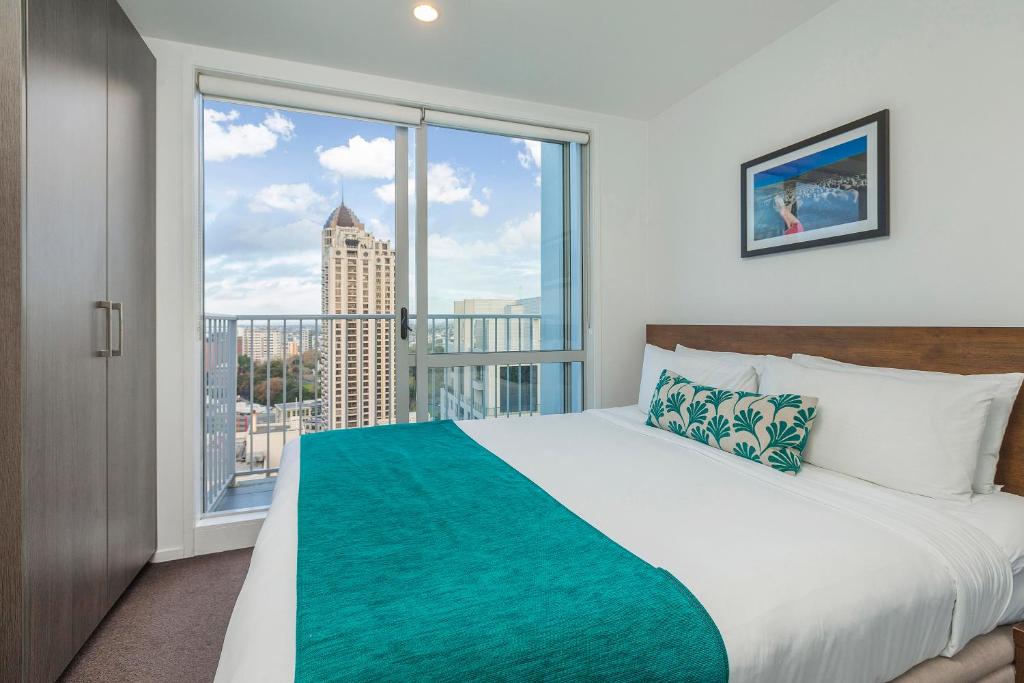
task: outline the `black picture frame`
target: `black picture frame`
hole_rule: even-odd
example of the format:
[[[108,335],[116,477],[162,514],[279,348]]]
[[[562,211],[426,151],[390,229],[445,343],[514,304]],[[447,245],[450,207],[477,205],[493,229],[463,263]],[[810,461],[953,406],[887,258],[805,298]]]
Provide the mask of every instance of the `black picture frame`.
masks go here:
[[[885,237],[890,234],[889,221],[889,110],[885,109],[875,113],[761,156],[742,164],[740,170],[740,190],[741,204],[740,239],[741,257],[745,258],[835,244]],[[813,238],[813,230],[805,231],[798,241],[756,248],[752,245],[748,228],[753,217],[748,215],[748,202],[752,177],[750,171],[771,161],[840,136],[851,131],[875,125],[873,142],[869,143],[874,150],[876,164],[873,170],[875,177],[873,185],[877,199],[874,204],[873,216],[869,215],[867,221],[873,220],[873,229],[857,229],[845,234],[827,234],[818,239]],[[795,218],[795,214],[789,213],[791,219]],[[775,236],[777,240],[786,236]]]

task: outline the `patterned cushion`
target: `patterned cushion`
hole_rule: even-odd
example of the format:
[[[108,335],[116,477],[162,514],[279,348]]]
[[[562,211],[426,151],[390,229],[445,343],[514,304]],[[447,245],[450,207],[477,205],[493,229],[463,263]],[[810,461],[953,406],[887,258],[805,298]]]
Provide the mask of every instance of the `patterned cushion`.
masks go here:
[[[817,399],[793,394],[765,395],[742,391],[731,391],[694,383],[666,369],[661,374],[651,401],[647,424],[763,464],[782,472],[795,474],[800,470],[802,452],[806,444],[816,412]]]

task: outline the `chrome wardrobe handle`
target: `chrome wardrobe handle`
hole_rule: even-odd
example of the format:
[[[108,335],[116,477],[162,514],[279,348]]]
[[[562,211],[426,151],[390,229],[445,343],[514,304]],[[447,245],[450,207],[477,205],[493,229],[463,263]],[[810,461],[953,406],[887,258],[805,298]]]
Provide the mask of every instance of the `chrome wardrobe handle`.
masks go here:
[[[118,341],[116,350],[111,347],[110,354],[112,356],[123,356],[124,336],[124,328],[125,322],[122,302],[112,302],[110,307],[112,311],[116,311],[118,318],[118,333],[117,337]]]
[[[112,332],[112,321],[110,312],[113,304],[109,301],[97,301],[94,307],[101,309],[105,309],[106,313],[106,343],[104,348],[99,349],[95,354],[99,357],[110,357],[112,354],[111,346]]]

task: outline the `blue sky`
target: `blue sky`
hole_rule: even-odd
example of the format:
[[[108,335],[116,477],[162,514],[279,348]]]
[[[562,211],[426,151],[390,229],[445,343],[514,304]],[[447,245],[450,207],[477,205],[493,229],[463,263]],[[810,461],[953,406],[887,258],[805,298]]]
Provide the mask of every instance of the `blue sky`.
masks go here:
[[[394,241],[394,126],[207,99],[204,103],[205,308],[208,313],[320,313],[320,229],[341,196],[374,235]],[[453,300],[465,298],[521,298],[540,295],[540,144],[506,137],[431,127],[428,148],[429,307],[432,312],[451,312]]]

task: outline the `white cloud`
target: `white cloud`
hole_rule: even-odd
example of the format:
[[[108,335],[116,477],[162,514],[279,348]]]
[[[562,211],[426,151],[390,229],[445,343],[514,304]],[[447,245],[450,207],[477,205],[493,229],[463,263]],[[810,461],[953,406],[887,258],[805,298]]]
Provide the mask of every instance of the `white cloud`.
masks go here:
[[[534,212],[521,221],[507,223],[499,239],[499,243],[502,249],[510,251],[529,250],[534,250],[539,248],[541,237],[541,212]]]
[[[520,221],[510,221],[506,223],[497,239],[492,241],[478,240],[463,242],[451,236],[430,232],[428,239],[428,252],[431,258],[446,260],[458,260],[473,261],[488,257],[506,257],[513,253],[531,258],[539,258],[539,249],[541,237],[541,212],[535,212]]]
[[[514,144],[520,144],[524,147],[517,154],[518,159],[523,168],[528,169],[532,167],[539,168],[541,164],[541,154],[542,144],[540,141],[517,138],[512,138],[511,142]]]
[[[477,215],[485,215],[489,207],[485,209],[483,214],[478,214],[479,209],[475,204],[484,205],[474,199],[472,195],[473,183],[472,177],[466,177],[457,173],[453,167],[447,162],[428,164],[427,177],[427,197],[429,203],[451,204],[467,201],[475,202],[471,210]],[[389,183],[374,189],[374,193],[381,201],[392,205],[395,201],[395,183]],[[409,185],[409,196],[415,196],[415,182],[410,180]]]
[[[321,268],[321,252],[313,250],[306,250],[293,253],[261,257],[255,261],[249,261],[242,258],[228,259],[224,256],[214,257],[206,260],[206,266],[208,270],[217,270],[221,272],[263,275],[268,271],[273,271],[280,268],[297,268],[299,273],[315,271],[318,276]]]
[[[487,187],[483,187],[481,190],[481,194],[482,194],[484,198],[489,200],[492,196],[492,192],[491,188]]]
[[[262,201],[257,201],[255,196],[239,197],[219,211],[215,223],[207,227],[205,238],[205,250],[208,257],[224,255],[231,261],[239,259],[267,259],[306,250],[320,250],[320,231],[328,208],[327,204],[313,205],[305,212],[274,210]],[[265,200],[278,205],[300,207],[308,198],[301,194],[294,196],[290,192],[261,191]]]
[[[210,109],[204,109],[204,121],[213,122],[221,122],[237,120],[240,115],[237,110],[232,110],[228,112],[221,112]]]
[[[266,116],[263,125],[270,130],[285,139],[289,139],[293,136],[295,127],[293,122],[276,111]]]
[[[481,218],[487,215],[490,209],[489,205],[485,204],[474,198],[471,203],[471,212],[476,216]]]
[[[391,227],[387,225],[377,218],[371,218],[367,221],[366,226],[367,230],[373,235],[379,239],[394,241],[394,236]]]
[[[395,158],[394,141],[380,136],[369,141],[357,135],[349,139],[347,144],[329,148],[317,147],[316,151],[320,165],[339,176],[352,179],[390,179],[394,177],[395,167]]]
[[[206,260],[205,303],[207,312],[231,314],[268,314],[301,312],[318,313],[320,298],[320,266],[321,254],[317,248],[284,255],[252,257],[212,258]]]
[[[451,236],[431,232],[428,236],[428,254],[430,258],[442,261],[450,261],[479,262],[486,257],[493,257],[498,255],[498,247],[497,243],[478,240],[470,242],[462,242]],[[480,267],[485,267],[481,262]]]
[[[471,199],[472,185],[472,180],[466,180],[458,176],[450,164],[446,163],[438,163],[428,165],[427,179],[428,185],[427,193],[428,201],[446,204],[451,204],[462,201],[467,201]]]
[[[430,295],[430,309],[439,312],[451,310],[452,302],[469,297],[503,299],[517,299],[540,295],[540,212],[535,212],[518,221],[510,221],[488,239],[460,239],[457,235],[430,233],[428,237],[428,253],[432,269]]]
[[[396,191],[394,182],[374,188],[374,194],[383,202],[387,204],[394,204]],[[411,197],[414,193],[414,189],[411,182],[410,184],[409,193]]]
[[[299,214],[303,214],[314,208],[324,208],[325,198],[316,192],[306,182],[296,184],[276,184],[265,187],[258,191],[249,205],[250,210],[257,212],[265,212],[273,210],[279,210]]]
[[[233,124],[239,117],[239,111],[221,112],[211,109],[204,109],[204,158],[208,161],[224,161],[244,156],[261,156],[276,147],[279,138],[289,139],[294,133],[294,123],[277,112],[268,115],[262,124]]]

